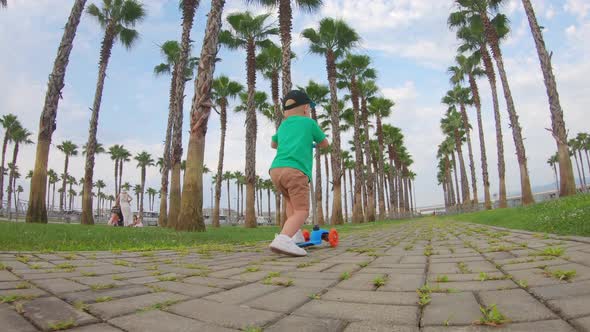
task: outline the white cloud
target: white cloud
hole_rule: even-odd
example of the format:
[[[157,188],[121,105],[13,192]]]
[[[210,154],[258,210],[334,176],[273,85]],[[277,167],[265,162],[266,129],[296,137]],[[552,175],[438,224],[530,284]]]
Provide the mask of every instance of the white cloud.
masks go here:
[[[585,18],[590,10],[590,3],[584,0],[567,0],[564,5],[564,7],[563,7],[565,11],[580,18]]]

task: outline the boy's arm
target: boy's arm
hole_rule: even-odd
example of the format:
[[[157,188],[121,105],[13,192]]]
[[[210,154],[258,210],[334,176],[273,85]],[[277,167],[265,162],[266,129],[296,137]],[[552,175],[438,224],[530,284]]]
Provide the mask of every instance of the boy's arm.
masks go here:
[[[329,142],[327,138],[326,138],[318,144],[318,147],[323,149],[328,148],[330,143]]]
[[[277,142],[273,140],[271,143],[271,147],[272,149],[276,149],[278,148],[278,144]]]

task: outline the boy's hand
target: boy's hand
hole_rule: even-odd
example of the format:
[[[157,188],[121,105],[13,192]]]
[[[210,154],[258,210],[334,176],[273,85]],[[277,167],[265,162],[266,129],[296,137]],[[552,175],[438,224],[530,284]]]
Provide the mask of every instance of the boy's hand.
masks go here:
[[[327,138],[325,139],[316,146],[323,149],[325,148],[328,148],[330,144],[329,143],[328,139]]]
[[[273,149],[277,149],[278,147],[278,146],[277,142],[273,141],[271,143],[271,148]]]

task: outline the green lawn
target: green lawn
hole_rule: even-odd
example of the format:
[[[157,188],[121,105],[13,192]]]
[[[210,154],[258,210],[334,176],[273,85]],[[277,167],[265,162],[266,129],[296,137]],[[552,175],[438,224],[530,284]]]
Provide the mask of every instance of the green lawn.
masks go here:
[[[521,207],[509,209],[502,209],[450,216],[441,217],[441,219],[446,220],[466,221],[481,224],[533,231],[552,233],[563,235],[567,235],[590,236],[590,195],[586,194],[580,194],[575,196],[541,203],[526,207]]]
[[[208,228],[207,232],[200,233],[178,232],[172,230],[155,227],[133,228],[122,228],[99,225],[93,226],[58,224],[28,224],[22,223],[0,222],[0,251],[87,251],[110,250],[145,250],[191,248],[215,248],[219,250],[231,249],[234,245],[248,245],[263,241],[270,241],[278,231],[278,227],[259,227],[255,229],[248,229],[238,226],[232,227]],[[341,235],[355,231],[367,231],[402,222],[403,221],[390,221],[356,225],[349,224],[336,227]]]

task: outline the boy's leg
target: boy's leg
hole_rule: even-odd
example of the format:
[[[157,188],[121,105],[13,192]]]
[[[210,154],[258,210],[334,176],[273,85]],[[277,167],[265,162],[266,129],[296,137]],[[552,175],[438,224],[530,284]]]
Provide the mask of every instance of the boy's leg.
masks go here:
[[[287,213],[288,217],[282,230],[281,233],[290,237],[293,237],[302,227],[309,215],[309,185],[307,176],[298,170],[293,169],[289,171],[288,178],[288,184],[286,188],[289,194],[287,202]]]

